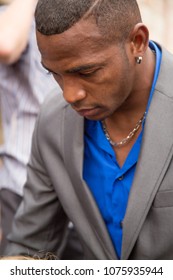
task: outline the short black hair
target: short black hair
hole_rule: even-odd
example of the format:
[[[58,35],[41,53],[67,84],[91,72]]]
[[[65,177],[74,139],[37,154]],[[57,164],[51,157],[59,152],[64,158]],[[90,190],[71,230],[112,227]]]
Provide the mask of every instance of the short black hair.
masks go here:
[[[138,5],[136,0],[39,0],[35,12],[36,28],[41,34],[46,35],[61,34],[70,28],[81,19],[86,19],[92,17],[99,29],[100,33],[108,39],[116,37],[116,38],[126,39],[132,29],[137,23],[142,21],[141,16]]]

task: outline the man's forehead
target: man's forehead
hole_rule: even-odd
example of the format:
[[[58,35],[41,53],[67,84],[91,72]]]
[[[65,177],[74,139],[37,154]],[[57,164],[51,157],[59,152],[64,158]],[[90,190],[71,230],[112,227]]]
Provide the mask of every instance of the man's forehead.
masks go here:
[[[51,43],[55,42],[59,44],[68,45],[66,46],[74,44],[77,45],[78,43],[81,48],[81,44],[91,44],[91,47],[94,47],[94,45],[99,46],[101,46],[105,44],[105,42],[104,38],[99,29],[94,21],[90,20],[80,20],[70,28],[64,32],[60,34],[48,35],[43,35],[39,32],[37,30],[37,38],[39,43],[40,39],[43,42],[47,41],[50,39]]]
[[[85,68],[89,69],[99,63],[103,64],[108,57],[109,60],[109,57],[116,54],[116,47],[115,43],[107,44],[100,33],[98,27],[92,22],[80,21],[68,30],[60,34],[48,35],[44,35],[37,31],[37,36],[38,46],[40,50],[42,58],[42,62],[45,68],[52,72],[55,72],[63,69],[63,71],[67,72],[75,72],[80,71],[80,68],[84,69]]]
[[[88,61],[90,60],[90,57],[97,59],[98,58],[104,57],[107,52],[112,52],[116,55],[116,45],[114,44],[107,44],[103,41],[101,40],[97,40],[90,38],[87,40],[65,40],[65,38],[61,37],[61,33],[60,35],[50,35],[52,36],[39,35],[37,36],[38,40],[38,46],[42,56],[43,61],[47,60],[55,60],[70,59],[72,58],[78,60],[78,59]]]

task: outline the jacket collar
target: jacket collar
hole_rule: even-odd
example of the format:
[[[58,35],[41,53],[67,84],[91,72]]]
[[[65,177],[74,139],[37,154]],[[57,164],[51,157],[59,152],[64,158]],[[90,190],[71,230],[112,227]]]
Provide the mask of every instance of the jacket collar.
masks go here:
[[[91,193],[88,187],[83,179],[83,165],[84,143],[84,119],[77,114],[70,106],[66,106],[66,111],[64,115],[67,121],[63,122],[66,124],[64,130],[64,153],[65,164],[69,174],[79,200],[80,201],[85,212],[86,217],[90,223],[92,233],[94,234],[99,244],[97,248],[101,248],[104,253],[104,258],[102,252],[102,257],[105,259],[117,259],[115,251],[103,220]],[[101,256],[98,252],[98,259]],[[96,254],[97,252],[93,252]]]

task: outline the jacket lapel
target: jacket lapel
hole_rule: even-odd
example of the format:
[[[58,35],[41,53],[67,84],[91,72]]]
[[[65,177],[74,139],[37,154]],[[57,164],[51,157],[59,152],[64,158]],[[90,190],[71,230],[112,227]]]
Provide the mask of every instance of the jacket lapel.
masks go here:
[[[143,224],[150,209],[151,205],[165,173],[168,167],[173,154],[173,126],[172,122],[173,118],[173,107],[171,97],[172,97],[173,87],[172,77],[173,73],[173,69],[171,65],[173,65],[172,56],[168,56],[163,49],[162,64],[159,77],[153,98],[146,120],[142,147],[136,171],[135,176],[130,195],[127,209],[123,225],[123,236],[122,255],[122,259],[128,259],[131,252],[137,239]]]
[[[64,154],[65,164],[67,168],[71,178],[73,185],[76,190],[76,194],[78,198],[81,203],[83,208],[90,223],[93,232],[104,251],[108,259],[117,259],[114,248],[111,241],[105,225],[103,220],[88,187],[83,179],[83,165],[84,143],[84,122],[82,117],[79,117],[77,113],[69,106],[67,106],[64,116],[64,125],[65,123],[64,132]]]

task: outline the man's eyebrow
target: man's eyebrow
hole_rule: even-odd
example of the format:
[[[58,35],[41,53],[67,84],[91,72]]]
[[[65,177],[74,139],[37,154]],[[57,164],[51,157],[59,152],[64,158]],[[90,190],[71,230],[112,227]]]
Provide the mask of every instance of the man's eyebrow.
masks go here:
[[[64,71],[67,73],[76,73],[82,71],[89,70],[93,68],[98,67],[98,64],[91,64],[87,65],[83,65],[75,67],[71,69]]]
[[[73,74],[71,73],[76,73],[78,72],[92,69],[96,67],[100,67],[99,66],[98,64],[90,64],[86,65],[83,65],[79,66],[66,70],[65,69],[65,73],[69,73]],[[43,62],[41,62],[41,63],[43,67],[44,68],[48,71],[52,73],[56,73],[55,74],[57,73],[51,70],[47,67],[45,66]]]

